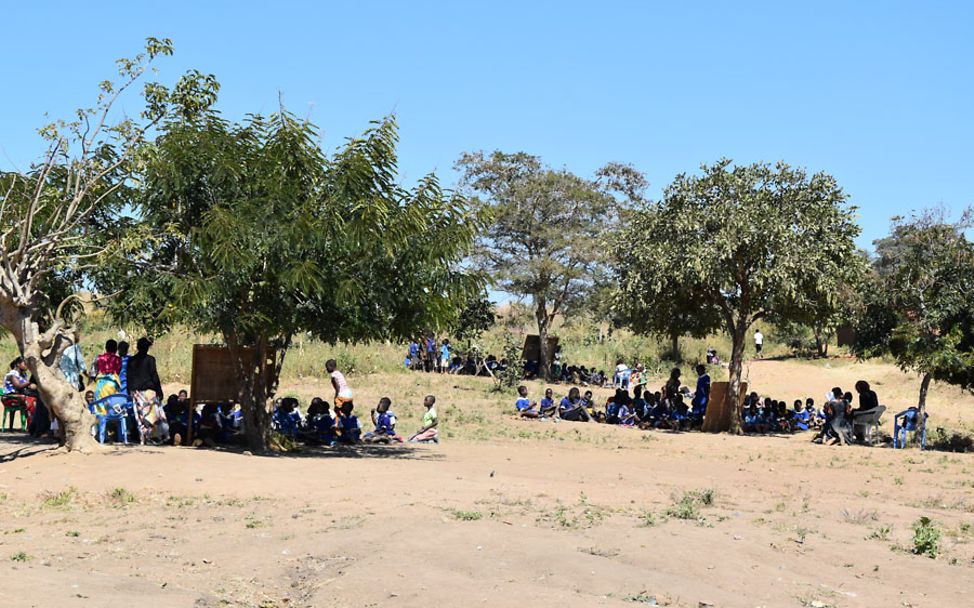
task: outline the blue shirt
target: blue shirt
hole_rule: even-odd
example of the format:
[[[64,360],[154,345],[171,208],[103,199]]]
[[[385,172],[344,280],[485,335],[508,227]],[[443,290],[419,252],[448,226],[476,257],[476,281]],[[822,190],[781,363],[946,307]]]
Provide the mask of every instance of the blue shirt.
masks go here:
[[[450,356],[450,349],[449,345],[443,344],[445,345],[442,345],[440,350],[441,354],[441,359],[445,360],[449,360]]]
[[[395,435],[395,427],[396,419],[394,415],[390,410],[377,415],[376,423],[375,434],[388,435]]]
[[[530,408],[531,404],[530,400],[526,398],[521,398],[516,401],[515,407],[518,411],[522,411],[526,410]]]
[[[566,395],[560,402],[559,406],[561,410],[565,411],[573,409],[577,406],[577,403],[572,403]]]
[[[119,375],[120,383],[120,392],[128,395],[127,384],[127,364],[130,358],[130,355],[126,355],[121,358],[122,362],[121,370]]]
[[[697,380],[695,394],[693,404],[696,407],[705,407],[709,400],[709,391],[711,380],[708,374],[702,374]]]
[[[549,409],[554,406],[554,400],[546,397],[541,399],[540,406],[543,409]]]
[[[414,358],[419,352],[419,346],[416,342],[411,342],[409,345],[409,350],[410,356]]]

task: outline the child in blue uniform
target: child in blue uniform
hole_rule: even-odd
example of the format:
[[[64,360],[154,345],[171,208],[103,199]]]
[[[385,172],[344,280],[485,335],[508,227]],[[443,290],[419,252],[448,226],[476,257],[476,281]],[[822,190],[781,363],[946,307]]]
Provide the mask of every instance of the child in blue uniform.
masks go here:
[[[522,385],[517,388],[519,397],[515,404],[516,411],[520,417],[534,419],[539,418],[540,414],[537,408],[537,403],[527,398],[528,390],[526,386]]]
[[[391,401],[387,396],[380,399],[376,408],[372,410],[371,415],[374,426],[374,431],[368,433],[363,437],[363,441],[367,443],[389,443],[394,440],[402,442],[402,438],[397,435],[395,429],[396,421],[396,417],[391,411]]]
[[[338,420],[336,426],[336,430],[338,434],[337,441],[344,444],[355,444],[360,442],[361,436],[361,429],[357,417],[352,415],[353,405],[350,403],[344,403],[338,411]]]
[[[551,388],[547,388],[545,392],[544,396],[540,402],[540,415],[543,417],[557,417],[557,406],[553,399],[553,392]]]

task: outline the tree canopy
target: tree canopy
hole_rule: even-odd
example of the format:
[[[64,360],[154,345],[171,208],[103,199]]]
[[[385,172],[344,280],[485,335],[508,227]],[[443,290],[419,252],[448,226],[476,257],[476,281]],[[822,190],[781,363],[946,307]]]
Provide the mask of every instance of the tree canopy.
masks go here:
[[[970,210],[957,222],[950,222],[942,210],[925,212],[908,219],[896,217],[889,236],[875,242],[876,254],[873,263],[874,273],[863,291],[865,306],[857,325],[856,352],[862,357],[891,355],[901,369],[919,373],[922,377],[918,401],[921,412],[925,409],[926,396],[931,380],[943,381],[968,389],[974,388],[974,309],[970,306],[974,295],[974,245],[965,237],[965,231],[972,226]],[[921,414],[921,426],[925,417]]]
[[[510,154],[497,151],[488,155],[481,152],[464,154],[455,166],[461,173],[461,188],[480,208],[490,212],[491,221],[478,238],[474,256],[475,265],[487,274],[498,288],[515,296],[530,298],[543,345],[555,317],[586,305],[595,287],[595,278],[606,271],[607,252],[604,248],[604,238],[619,226],[620,209],[640,195],[645,186],[644,177],[625,165],[611,164],[600,170],[594,180],[584,179],[567,171],[549,168],[537,157],[522,152]],[[546,349],[541,348],[540,368],[546,375],[549,368]]]
[[[700,334],[724,329],[733,339],[729,370],[731,395],[738,395],[746,334],[753,324],[773,314],[782,319],[805,320],[826,306],[836,306],[840,284],[854,281],[863,264],[853,242],[859,231],[852,208],[847,206],[845,195],[832,176],[823,173],[811,174],[783,163],[736,165],[726,159],[702,167],[701,175],[680,174],[666,189],[662,201],[639,208],[617,241],[625,244],[624,254],[615,263],[620,286],[616,301],[629,308],[636,330],[663,331],[683,321],[665,318],[681,305],[689,311],[686,328]],[[731,431],[740,431],[739,412],[734,408]]]
[[[195,93],[160,125],[159,137],[145,151],[143,179],[137,207],[139,227],[128,256],[100,275],[101,288],[126,294],[110,305],[115,318],[160,332],[179,322],[205,332],[220,332],[236,358],[245,425],[252,448],[261,449],[266,443],[270,419],[265,403],[272,397],[292,336],[304,331],[326,342],[405,338],[420,328],[444,327],[455,321],[461,307],[483,284],[479,277],[459,266],[482,223],[463,197],[442,190],[435,175],[428,175],[409,191],[397,183],[397,127],[393,117],[376,123],[359,138],[350,139],[332,156],[321,151],[315,126],[282,110],[270,117],[252,116],[240,124],[227,121],[211,108],[215,84],[191,75],[175,88]],[[244,347],[254,347],[262,360],[276,353],[274,376],[267,383],[243,355]]]

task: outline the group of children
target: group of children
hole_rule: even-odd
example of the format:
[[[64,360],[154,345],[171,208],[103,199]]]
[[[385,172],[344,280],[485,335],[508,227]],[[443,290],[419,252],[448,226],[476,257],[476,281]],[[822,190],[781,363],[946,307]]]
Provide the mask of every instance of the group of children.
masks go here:
[[[618,387],[601,409],[596,404],[591,390],[585,391],[584,395],[574,386],[556,406],[552,389],[548,388],[540,402],[529,400],[527,386],[518,387],[519,397],[515,403],[515,409],[518,417],[530,419],[549,419],[614,424],[645,429],[674,429],[683,430],[699,427],[702,423],[710,395],[710,379],[705,366],[700,365],[696,368],[698,375],[696,390],[692,395],[688,388],[680,385],[680,369],[674,368],[667,383],[659,391],[653,392],[646,390],[646,378],[641,375],[636,376],[632,396],[628,388]]]
[[[816,409],[814,399],[809,397],[803,402],[800,398],[794,401],[793,408],[789,409],[787,403],[767,397],[762,400],[755,391],[744,399],[741,415],[742,426],[745,433],[763,434],[768,433],[789,433],[819,429],[823,426],[828,418],[825,411]]]
[[[353,412],[354,406],[352,400],[335,405],[333,414],[328,402],[318,396],[312,399],[305,415],[301,414],[297,399],[290,397],[279,400],[272,415],[272,428],[281,434],[310,443],[322,445],[355,444],[362,443],[385,444],[396,442],[438,443],[438,419],[435,407],[436,397],[428,394],[424,400],[424,412],[422,427],[406,440],[397,433],[397,416],[393,413],[391,399],[383,396],[371,411],[372,430],[363,434],[358,418]]]

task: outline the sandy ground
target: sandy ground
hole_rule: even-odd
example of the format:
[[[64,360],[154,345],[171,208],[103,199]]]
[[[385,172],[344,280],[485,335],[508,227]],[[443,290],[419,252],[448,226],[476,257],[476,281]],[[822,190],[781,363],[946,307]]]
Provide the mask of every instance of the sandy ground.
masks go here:
[[[974,455],[863,447],[833,448],[808,444],[810,436],[752,437],[640,431],[595,425],[518,421],[503,413],[468,380],[426,378],[421,374],[384,378],[379,388],[360,391],[366,397],[388,391],[397,377],[410,401],[428,389],[440,390],[441,411],[452,411],[460,431],[439,445],[311,450],[288,456],[251,456],[229,451],[186,448],[108,448],[96,455],[67,454],[13,434],[0,440],[0,606],[284,607],[289,606],[701,606],[902,606],[923,607],[970,606],[974,588]],[[819,366],[760,361],[751,366],[750,379],[785,397],[822,394],[831,384],[849,385],[862,374],[879,381],[879,394],[909,398],[915,384],[885,366]],[[923,515],[933,519],[942,536],[937,559],[912,554],[913,523]],[[932,407],[935,417],[970,422],[971,399],[937,386]],[[478,441],[478,427],[460,421],[460,411],[482,406],[496,435]],[[472,396],[460,404],[447,404],[449,385]]]

